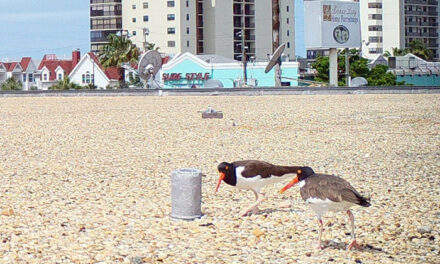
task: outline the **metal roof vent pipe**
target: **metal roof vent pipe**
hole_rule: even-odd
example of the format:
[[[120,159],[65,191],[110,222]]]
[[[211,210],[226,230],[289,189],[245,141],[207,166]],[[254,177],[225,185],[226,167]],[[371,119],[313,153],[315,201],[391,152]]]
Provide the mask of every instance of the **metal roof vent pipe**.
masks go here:
[[[172,219],[181,220],[193,220],[202,216],[201,211],[201,194],[202,174],[200,170],[191,168],[184,168],[175,170],[171,174],[171,205],[172,209],[170,215]]]

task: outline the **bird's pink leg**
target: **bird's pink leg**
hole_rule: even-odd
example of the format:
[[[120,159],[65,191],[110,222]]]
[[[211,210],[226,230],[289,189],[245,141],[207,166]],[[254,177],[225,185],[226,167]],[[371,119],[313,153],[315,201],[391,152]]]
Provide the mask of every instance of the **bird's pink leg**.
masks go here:
[[[349,210],[347,210],[347,213],[349,217],[351,225],[351,234],[352,240],[348,246],[347,245],[347,250],[351,250],[353,247],[357,247],[355,248],[360,249],[361,247],[356,241],[356,237],[354,231],[354,217],[351,211]]]
[[[324,230],[322,219],[319,216],[318,220],[319,224],[319,233],[318,240],[317,249],[323,249],[322,245],[321,244],[321,240],[322,234]]]
[[[257,192],[253,191],[255,195],[256,199],[256,202],[251,205],[247,208],[241,212],[239,216],[242,216],[240,217],[247,215],[251,210],[254,214],[258,213],[259,210],[257,206],[265,199],[265,197],[263,193],[258,194]]]

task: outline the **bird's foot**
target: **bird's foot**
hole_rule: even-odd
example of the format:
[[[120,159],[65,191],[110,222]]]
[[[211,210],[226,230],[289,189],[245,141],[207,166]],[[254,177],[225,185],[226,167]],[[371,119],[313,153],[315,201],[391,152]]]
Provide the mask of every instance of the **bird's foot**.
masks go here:
[[[320,244],[322,243],[318,243],[315,247],[315,249],[319,251],[324,249],[324,247]]]
[[[355,241],[357,240],[354,240],[352,241],[351,242],[347,247],[347,250],[350,250],[354,247],[358,249],[361,249],[361,246]]]
[[[251,208],[244,210],[240,212],[239,217],[243,217],[249,215],[249,213],[256,214],[259,212],[259,208],[258,207],[255,207]]]
[[[291,202],[290,201],[287,201],[283,202],[277,207],[282,208],[290,208],[291,206]]]

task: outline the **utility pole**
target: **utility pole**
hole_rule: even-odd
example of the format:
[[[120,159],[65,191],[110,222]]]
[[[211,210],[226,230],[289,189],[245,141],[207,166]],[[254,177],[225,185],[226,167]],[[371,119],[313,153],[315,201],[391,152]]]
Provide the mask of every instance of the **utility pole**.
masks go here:
[[[243,0],[242,3],[242,14],[241,33],[241,37],[242,43],[241,41],[242,53],[242,57],[243,73],[243,77],[244,85],[247,86],[247,68],[246,70],[247,64],[246,56],[245,37],[245,32],[244,28],[245,26],[245,0]]]
[[[279,0],[272,0],[272,24],[273,28],[272,32],[273,44],[273,48],[272,52],[276,52],[275,51],[279,46],[279,35],[280,21],[279,17],[280,11],[279,4]],[[274,66],[275,76],[275,87],[280,87],[281,85],[281,78],[280,63],[278,63]]]
[[[347,48],[345,48],[345,68],[346,82],[346,86],[350,86],[350,81],[351,83],[349,68],[350,70],[349,63],[349,49]]]

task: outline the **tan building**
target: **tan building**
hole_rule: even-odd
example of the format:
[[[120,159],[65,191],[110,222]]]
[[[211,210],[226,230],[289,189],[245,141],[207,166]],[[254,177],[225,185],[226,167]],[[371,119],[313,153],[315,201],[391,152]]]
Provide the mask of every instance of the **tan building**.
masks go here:
[[[362,32],[362,51],[363,55],[369,58],[373,58],[388,51],[392,54],[392,48],[406,48],[411,40],[419,39],[429,48],[434,52],[434,59],[439,60],[439,0],[360,0]]]
[[[243,41],[245,46],[248,59],[253,60],[267,60],[267,54],[272,54],[272,6],[271,1],[241,0],[177,0],[165,1],[143,0],[124,0],[122,4],[122,19],[123,29],[128,31],[130,38],[139,48],[153,42],[162,52],[174,54],[188,52],[195,54],[215,54],[241,61]],[[293,59],[295,54],[294,37],[294,10],[293,1],[287,0],[280,0],[280,43],[286,43],[285,55]],[[241,38],[244,31],[244,39]]]

